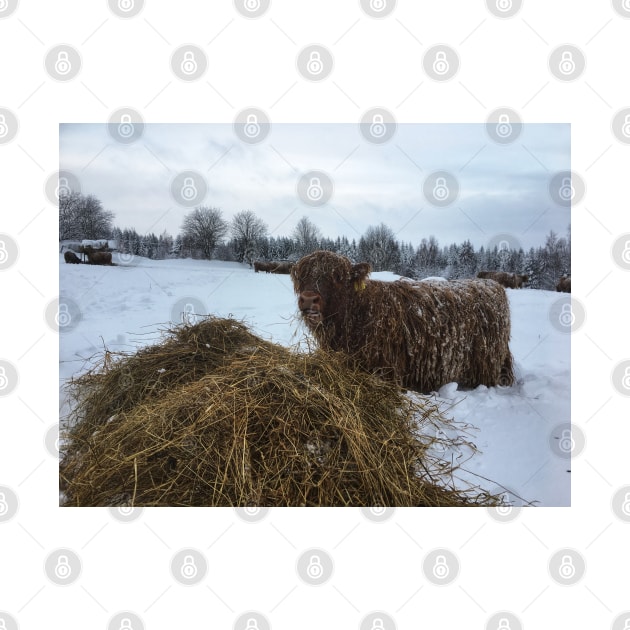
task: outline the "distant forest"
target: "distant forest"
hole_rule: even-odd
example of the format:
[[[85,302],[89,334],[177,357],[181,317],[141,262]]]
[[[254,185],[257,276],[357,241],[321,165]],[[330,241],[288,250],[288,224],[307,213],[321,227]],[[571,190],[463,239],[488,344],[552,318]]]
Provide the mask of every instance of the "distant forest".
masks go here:
[[[180,233],[174,236],[164,232],[158,235],[151,233],[142,235],[132,228],[114,227],[114,213],[103,209],[101,202],[94,196],[71,193],[60,197],[59,240],[104,239],[117,240],[119,252],[155,259],[178,258],[193,258],[243,262],[251,265],[256,260],[295,260],[319,248],[345,255],[354,262],[368,261],[375,271],[391,271],[400,275],[418,279],[430,276],[442,276],[450,279],[474,277],[479,270],[496,270],[527,274],[529,288],[554,289],[560,275],[569,275],[571,266],[570,225],[564,237],[550,231],[540,246],[527,250],[511,248],[506,241],[490,249],[482,247],[476,250],[470,241],[440,245],[432,235],[415,244],[399,240],[394,232],[384,223],[370,227],[356,240],[342,236],[332,239],[323,237],[318,227],[307,217],[302,217],[289,236],[270,236],[267,225],[251,210],[240,211],[229,221],[225,220],[220,209],[204,206],[192,209],[184,218]]]

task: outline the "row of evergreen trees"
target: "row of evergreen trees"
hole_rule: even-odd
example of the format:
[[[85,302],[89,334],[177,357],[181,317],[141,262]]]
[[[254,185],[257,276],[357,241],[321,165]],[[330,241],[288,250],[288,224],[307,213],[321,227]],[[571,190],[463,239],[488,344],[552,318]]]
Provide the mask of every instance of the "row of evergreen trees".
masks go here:
[[[351,241],[344,236],[335,239],[321,238],[305,249],[291,237],[266,236],[257,241],[255,249],[243,255],[237,239],[232,238],[218,244],[211,255],[213,259],[250,263],[254,260],[296,260],[311,251],[322,249],[342,254],[354,262],[368,261],[375,271],[387,270],[410,278],[424,278],[430,276],[441,276],[453,279],[474,277],[480,270],[496,270],[526,274],[529,278],[527,287],[553,290],[560,276],[570,274],[571,258],[569,238],[561,238],[552,231],[547,235],[544,245],[526,251],[522,249],[476,248],[467,240],[460,244],[441,246],[433,236],[422,240],[419,245],[395,241],[388,247],[373,244],[366,236]],[[118,240],[120,251],[153,259],[176,258],[204,258],[202,254],[190,240],[180,234],[173,238],[168,233],[140,235],[133,229],[113,229],[111,237]]]
[[[469,240],[456,244],[441,246],[432,235],[416,245],[399,241],[391,229],[384,224],[369,227],[358,240],[340,236],[335,239],[325,238],[308,217],[302,217],[289,236],[271,236],[265,223],[250,210],[240,211],[229,221],[224,220],[220,209],[201,206],[192,210],[184,217],[181,232],[174,237],[166,232],[159,235],[152,233],[141,235],[134,229],[122,229],[113,226],[113,213],[104,210],[99,200],[92,195],[84,196],[77,193],[60,196],[60,239],[106,238],[116,240],[120,252],[154,259],[175,258],[204,258],[251,263],[255,260],[295,260],[317,249],[329,250],[346,256],[354,262],[368,261],[375,271],[387,270],[411,278],[442,276],[452,279],[474,277],[479,270],[498,270],[529,275],[530,288],[553,289],[561,275],[570,274],[570,232],[563,238],[551,231],[541,246],[529,250],[492,247],[476,249]]]

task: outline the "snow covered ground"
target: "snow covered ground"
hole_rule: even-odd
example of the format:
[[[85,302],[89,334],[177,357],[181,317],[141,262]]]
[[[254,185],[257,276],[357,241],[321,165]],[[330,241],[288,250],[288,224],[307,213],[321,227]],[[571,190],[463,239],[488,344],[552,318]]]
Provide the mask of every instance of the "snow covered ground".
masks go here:
[[[289,275],[256,273],[246,265],[216,261],[172,260],[154,261],[138,257],[130,259],[114,254],[115,267],[65,264],[60,254],[60,301],[59,322],[66,325],[60,328],[60,412],[62,416],[68,411],[61,386],[67,379],[84,371],[89,365],[89,359],[105,349],[131,351],[140,346],[160,341],[159,330],[174,322],[181,322],[184,313],[210,314],[244,320],[255,334],[283,345],[294,345],[307,335],[296,314],[296,300]],[[523,500],[543,506],[570,506],[570,335],[563,323],[568,314],[561,308],[569,296],[548,291],[507,289],[512,311],[512,348],[519,382],[510,388],[488,388],[481,386],[473,390],[461,391],[453,383],[443,386],[438,394],[453,419],[473,426],[470,438],[480,451],[461,465],[460,476],[493,492],[507,492],[506,497],[515,505],[524,505]],[[374,279],[393,280],[398,277],[388,272],[372,274]]]

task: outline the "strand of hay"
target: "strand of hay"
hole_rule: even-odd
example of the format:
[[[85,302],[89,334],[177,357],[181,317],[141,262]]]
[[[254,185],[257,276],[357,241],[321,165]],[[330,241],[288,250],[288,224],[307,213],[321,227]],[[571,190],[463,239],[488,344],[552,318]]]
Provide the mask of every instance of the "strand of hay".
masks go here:
[[[182,325],[169,331],[164,342],[118,358],[106,352],[102,365],[69,384],[74,407],[62,436],[61,486],[66,506],[377,506],[433,506],[498,505],[501,500],[476,487],[458,491],[447,480],[453,469],[430,454],[438,439],[422,432],[422,428],[449,425],[434,402],[427,398],[405,396],[397,387],[352,367],[338,354],[322,351],[300,354],[257,338],[241,323],[228,319],[211,318],[194,325]],[[448,443],[457,446],[458,437]]]

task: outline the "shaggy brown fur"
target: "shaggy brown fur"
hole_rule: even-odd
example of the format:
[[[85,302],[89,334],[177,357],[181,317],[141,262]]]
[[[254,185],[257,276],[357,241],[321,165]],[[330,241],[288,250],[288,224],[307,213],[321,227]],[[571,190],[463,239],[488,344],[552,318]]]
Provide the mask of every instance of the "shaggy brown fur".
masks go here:
[[[64,251],[64,259],[66,263],[75,264],[79,264],[82,262],[79,258],[74,252],[70,251],[66,251],[65,253]]]
[[[253,263],[254,271],[257,273],[261,271],[267,271],[268,265],[268,263],[264,262],[258,262],[258,261]]]
[[[97,265],[112,265],[112,256],[111,252],[97,251],[89,246],[84,247],[84,252],[88,258],[88,264]]]
[[[562,292],[571,293],[571,276],[563,276],[559,280],[556,286],[556,292]]]
[[[302,258],[291,271],[295,291],[299,295],[298,304],[306,323],[321,347],[348,353],[364,368],[376,372],[404,386],[424,392],[434,391],[444,384],[455,381],[466,387],[508,385],[514,382],[511,353],[509,349],[510,325],[509,305],[505,291],[499,284],[485,280],[466,280],[447,282],[415,282],[404,279],[392,283],[366,279],[371,269],[368,263],[352,264],[347,258],[330,252],[319,251]]]

